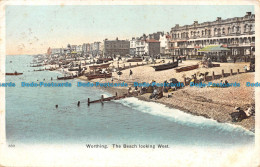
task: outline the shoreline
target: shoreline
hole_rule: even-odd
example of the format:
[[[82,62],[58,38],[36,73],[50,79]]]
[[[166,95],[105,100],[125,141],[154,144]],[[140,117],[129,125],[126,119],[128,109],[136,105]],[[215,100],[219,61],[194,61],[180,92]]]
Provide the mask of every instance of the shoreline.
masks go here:
[[[231,104],[220,101],[222,100],[211,99],[210,96],[207,96],[207,91],[210,91],[216,94],[216,88],[192,88],[188,86],[173,92],[173,97],[169,98],[165,97],[166,96],[156,100],[148,98],[150,94],[148,93],[141,95],[135,97],[140,100],[149,102],[153,102],[165,105],[167,107],[173,109],[177,109],[190,114],[197,116],[202,116],[209,119],[212,119],[220,123],[229,123],[234,125],[238,125],[254,133],[255,133],[255,117],[253,116],[245,119],[240,122],[232,122],[231,116],[229,114],[235,111],[234,108],[236,105],[240,105],[243,110],[249,105],[248,102],[243,103],[237,102],[235,104]],[[111,94],[115,96],[116,92],[119,96],[124,94],[128,92],[127,87],[94,87],[97,89],[102,90]],[[92,82],[110,82],[110,79],[95,79],[91,81]],[[255,74],[249,73],[237,75],[243,78],[248,78],[249,75],[251,77]],[[205,93],[204,96],[198,96],[197,93],[199,91],[206,91],[206,95]],[[90,82],[84,75],[83,77],[78,77],[78,79]],[[230,76],[232,77],[227,77],[230,81],[234,77],[236,81],[237,76]],[[224,89],[231,89],[228,91],[236,91],[234,87],[232,88],[221,88]],[[129,83],[124,80],[119,81],[122,82]],[[216,82],[219,80],[215,80]]]

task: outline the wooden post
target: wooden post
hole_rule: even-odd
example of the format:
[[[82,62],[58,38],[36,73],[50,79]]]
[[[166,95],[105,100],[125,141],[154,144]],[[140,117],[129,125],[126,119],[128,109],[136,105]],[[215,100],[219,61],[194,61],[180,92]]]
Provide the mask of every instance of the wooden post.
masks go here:
[[[115,95],[117,98],[118,95],[116,91]]]
[[[230,70],[230,76],[234,75],[233,74],[233,70],[231,68]]]
[[[90,98],[88,98],[88,107],[90,104]]]
[[[186,86],[186,77],[184,77],[184,86]]]
[[[224,69],[222,69],[222,78],[226,77],[225,76],[224,73]]]
[[[241,70],[237,69],[237,74],[241,73],[239,71]]]
[[[215,78],[215,75],[213,70],[212,75],[212,80],[216,79]]]
[[[129,67],[131,68],[131,63],[129,63]]]
[[[206,80],[206,73],[204,73],[204,83]]]
[[[104,97],[105,96],[101,95],[101,102],[103,105],[103,101]]]

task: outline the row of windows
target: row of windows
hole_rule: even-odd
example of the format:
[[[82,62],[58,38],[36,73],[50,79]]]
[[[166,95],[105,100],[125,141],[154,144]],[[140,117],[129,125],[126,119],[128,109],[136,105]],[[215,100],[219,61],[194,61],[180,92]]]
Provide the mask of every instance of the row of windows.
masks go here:
[[[108,48],[128,48],[129,47],[128,43],[127,45],[105,45],[107,49]]]
[[[211,30],[204,29],[206,30],[201,30],[201,32],[199,31],[191,31],[190,34],[192,37],[195,36],[200,36],[200,32],[202,36],[211,35]],[[241,33],[241,27],[239,26],[235,26],[231,27],[228,27],[227,30],[227,34],[236,33]],[[172,34],[172,38],[189,38],[189,34],[188,32],[184,32],[182,33],[178,33]],[[221,34],[225,35],[226,33],[225,34],[226,29],[224,28],[220,29],[222,28],[215,28],[214,31],[214,35],[221,35]],[[254,31],[254,26],[252,25],[246,25],[248,24],[244,25],[244,33],[250,32]]]

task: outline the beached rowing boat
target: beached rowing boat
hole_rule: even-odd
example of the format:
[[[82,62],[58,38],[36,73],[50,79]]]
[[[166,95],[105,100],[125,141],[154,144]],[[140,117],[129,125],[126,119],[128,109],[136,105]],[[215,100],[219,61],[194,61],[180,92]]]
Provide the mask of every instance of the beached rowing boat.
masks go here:
[[[128,59],[127,62],[142,62],[144,60],[141,58],[131,58],[133,59]]]
[[[220,67],[220,64],[212,64],[212,67]]]
[[[80,69],[78,68],[72,68],[68,69],[68,71],[80,71]]]
[[[73,79],[77,77],[78,76],[65,76],[63,77],[57,77],[58,80],[64,80]]]
[[[88,79],[89,80],[100,78],[111,78],[112,77],[112,73],[108,73],[110,74],[94,74],[86,75],[86,76]]]
[[[156,70],[154,71],[158,71],[170,69],[177,67],[178,67],[178,63],[176,60],[176,62],[165,64],[160,65],[156,66],[151,66]]]
[[[196,69],[200,66],[198,64],[196,65],[194,65],[183,67],[176,69],[175,68],[176,72],[178,72],[189,71],[195,69]]]
[[[99,69],[108,68],[110,64],[111,63],[109,63],[105,64],[95,65],[89,66],[90,70],[93,70],[97,69],[101,68]]]
[[[100,58],[97,60],[105,62],[112,61],[114,59],[112,58]]]

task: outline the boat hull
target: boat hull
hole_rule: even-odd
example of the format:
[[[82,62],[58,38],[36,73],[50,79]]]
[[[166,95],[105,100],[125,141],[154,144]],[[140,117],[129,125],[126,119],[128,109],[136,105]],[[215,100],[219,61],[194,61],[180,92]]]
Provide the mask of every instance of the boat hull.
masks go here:
[[[199,67],[198,63],[197,65],[188,66],[177,69],[176,70],[175,68],[176,72],[180,72],[193,70],[199,68]]]
[[[6,73],[6,75],[22,75],[24,73]]]
[[[90,75],[86,75],[86,76],[88,79],[89,80],[100,78],[111,78],[112,77],[112,73],[108,73],[110,74],[98,74],[94,75],[96,74]]]
[[[178,62],[172,62],[174,63],[160,65],[156,66],[154,66],[152,67],[156,70],[154,71],[160,71],[170,69],[177,67],[178,67]]]
[[[133,59],[128,59],[127,62],[142,62],[144,60],[141,58],[131,58]]]
[[[96,65],[89,66],[90,70],[94,70],[100,68],[100,69],[104,68],[108,68],[110,64],[111,63],[106,63],[108,64]]]

